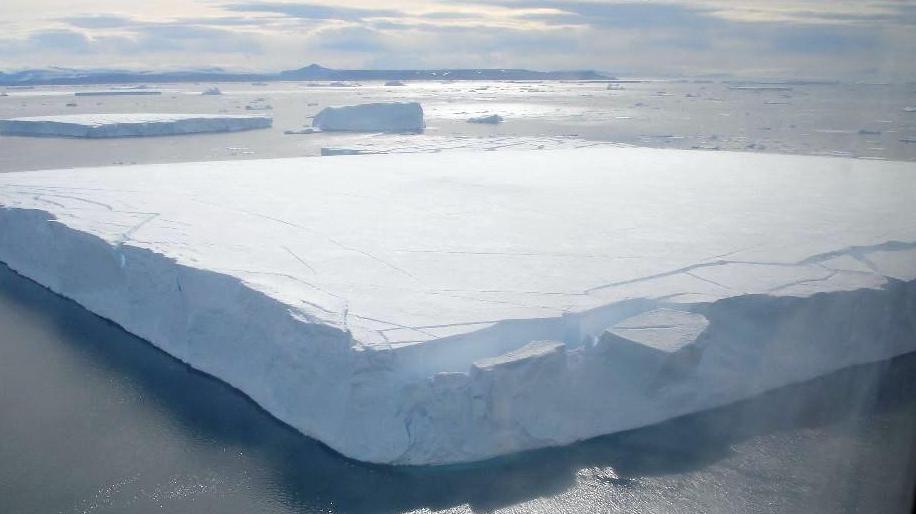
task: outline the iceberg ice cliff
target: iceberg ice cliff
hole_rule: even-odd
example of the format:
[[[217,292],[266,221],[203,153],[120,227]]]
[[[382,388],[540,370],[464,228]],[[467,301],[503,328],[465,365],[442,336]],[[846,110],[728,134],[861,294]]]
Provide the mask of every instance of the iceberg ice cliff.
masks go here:
[[[842,368],[916,350],[916,168],[913,164],[832,158],[621,148],[525,152],[382,155],[110,167],[0,174],[0,259],[13,269],[113,321],[179,359],[238,388],[278,418],[348,456],[365,461],[396,464],[442,464],[473,461],[522,450],[558,445],[649,424],[727,403]]]
[[[391,102],[387,103],[374,103],[336,107],[328,107],[319,112],[313,119],[313,127],[326,131],[377,132],[420,132],[425,128],[424,115],[421,105],[415,102]]]

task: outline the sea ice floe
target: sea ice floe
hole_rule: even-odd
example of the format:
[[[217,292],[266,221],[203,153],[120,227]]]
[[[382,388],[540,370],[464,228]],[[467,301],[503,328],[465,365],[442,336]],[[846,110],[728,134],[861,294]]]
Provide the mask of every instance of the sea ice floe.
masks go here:
[[[263,128],[269,128],[272,124],[272,118],[260,116],[192,114],[132,113],[128,114],[86,114],[25,117],[0,120],[0,134],[26,136],[47,136],[93,138],[128,137],[175,135],[209,132],[230,132]]]
[[[157,96],[162,95],[162,91],[156,91],[141,89],[124,89],[120,90],[94,91],[79,91],[74,93],[75,96]]]
[[[468,122],[472,123],[483,124],[498,124],[504,121],[503,117],[497,114],[490,114],[492,115],[487,115],[469,118]]]

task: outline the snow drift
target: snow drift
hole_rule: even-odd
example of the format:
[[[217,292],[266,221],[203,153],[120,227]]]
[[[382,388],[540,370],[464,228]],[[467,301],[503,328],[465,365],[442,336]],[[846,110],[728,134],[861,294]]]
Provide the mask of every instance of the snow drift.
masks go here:
[[[855,364],[884,359],[916,349],[916,167],[911,163],[709,152],[606,148],[528,152],[384,155],[114,167],[0,174],[0,261],[128,330],[180,359],[237,387],[281,420],[355,459],[392,464],[439,464],[472,461],[516,451],[562,444],[645,425],[723,404]]]

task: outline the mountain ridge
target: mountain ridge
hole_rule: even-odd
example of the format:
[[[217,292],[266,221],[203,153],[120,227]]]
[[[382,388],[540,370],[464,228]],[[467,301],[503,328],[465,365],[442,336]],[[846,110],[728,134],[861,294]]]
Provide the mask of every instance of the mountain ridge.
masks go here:
[[[12,72],[0,72],[0,85],[7,86],[106,84],[118,84],[180,82],[259,82],[293,80],[328,80],[332,81],[381,80],[604,80],[612,78],[591,70],[555,71],[536,71],[524,69],[497,68],[417,69],[333,69],[314,64],[300,68],[273,73],[235,72],[214,68],[194,70],[162,71],[139,71],[108,69],[73,69],[56,67],[29,69]]]

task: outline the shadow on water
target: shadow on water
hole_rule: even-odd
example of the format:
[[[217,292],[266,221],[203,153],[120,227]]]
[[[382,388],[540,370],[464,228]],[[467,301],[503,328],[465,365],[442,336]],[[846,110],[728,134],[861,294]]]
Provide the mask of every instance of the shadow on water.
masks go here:
[[[213,445],[240,448],[264,457],[276,478],[277,500],[293,509],[350,512],[397,512],[424,508],[439,509],[468,504],[476,510],[488,510],[530,499],[560,493],[575,485],[579,471],[591,468],[612,469],[605,479],[624,488],[634,478],[679,473],[702,468],[729,456],[733,444],[758,435],[802,427],[817,427],[860,414],[897,408],[916,399],[916,353],[885,362],[848,369],[803,384],[783,388],[737,404],[681,418],[650,427],[599,438],[563,448],[546,449],[472,465],[437,468],[397,468],[361,464],[344,458],[271,417],[245,396],[221,382],[196,371],[110,323],[0,265],[0,304],[6,303],[55,327],[59,340],[101,367],[112,369],[138,386],[143,396],[165,410],[189,437],[210,441]]]

